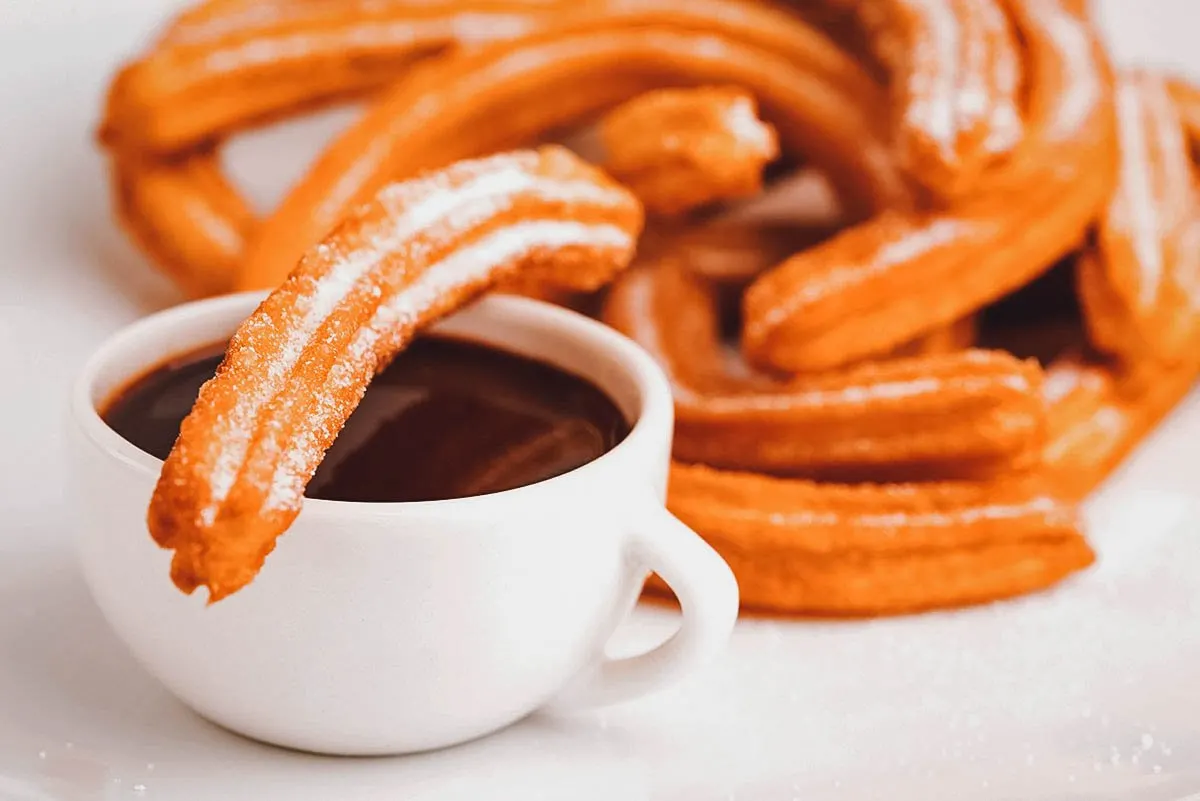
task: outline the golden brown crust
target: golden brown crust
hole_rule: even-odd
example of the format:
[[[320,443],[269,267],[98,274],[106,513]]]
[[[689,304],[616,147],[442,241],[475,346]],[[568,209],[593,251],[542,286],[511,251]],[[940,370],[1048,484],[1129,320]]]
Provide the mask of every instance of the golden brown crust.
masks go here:
[[[742,285],[794,254],[809,249],[837,234],[838,228],[833,223],[789,220],[749,220],[719,219],[703,222],[669,234],[662,243],[643,243],[641,249],[675,258],[682,267],[700,278],[722,284]]]
[[[878,615],[983,602],[1041,589],[1090,564],[1093,560],[1071,505],[1037,489],[1037,483],[1025,481],[966,484],[830,485],[678,464],[672,467],[668,507],[709,541],[733,567],[745,606],[762,610],[847,615]]]
[[[382,88],[417,62],[455,47],[519,35],[547,24],[575,4],[559,0],[467,0],[429,5],[410,2],[253,0],[211,0],[181,13],[143,57],[123,67],[110,86],[98,137],[111,154],[118,218],[152,260],[191,296],[232,291],[235,271],[245,258],[245,242],[256,236],[258,223],[222,176],[213,154],[224,137],[329,103],[354,99]],[[205,169],[181,168],[197,160]]]
[[[745,295],[743,348],[759,364],[786,371],[827,369],[887,352],[924,333],[964,317],[1035,278],[1078,245],[1115,182],[1109,68],[1098,41],[1086,26],[1063,24],[1064,11],[1056,2],[1012,1],[1018,23],[1030,51],[1032,85],[1028,134],[1011,163],[984,177],[981,192],[952,208],[919,216],[890,211],[790,259],[757,279]]]
[[[1171,365],[1148,361],[1132,368],[1120,368],[1072,355],[1064,356],[1048,369],[1045,387],[1049,410],[1049,435],[1044,455],[1047,480],[1065,497],[1081,499],[1096,488],[1190,390],[1200,375],[1200,353],[1194,349],[1187,360]]]
[[[468,162],[381,191],[372,202],[352,212],[327,239],[308,252],[291,274],[237,330],[215,378],[204,386],[163,469],[147,515],[151,533],[161,546],[173,549],[172,578],[185,593],[206,585],[214,602],[248,584],[299,511],[304,488],[374,375],[424,327],[502,281],[523,272],[575,289],[595,289],[629,261],[643,219],[637,199],[561,148],[551,147]]]
[[[570,25],[513,43],[436,61],[400,82],[328,148],[267,223],[244,268],[240,288],[272,286],[299,252],[327,229],[347,205],[388,179],[401,178],[417,170],[509,146],[578,123],[650,89],[675,84],[737,84],[755,96],[776,129],[784,153],[805,154],[821,164],[847,203],[868,209],[905,201],[905,189],[894,166],[888,159],[878,119],[881,91],[857,64],[820,33],[787,14],[758,6],[719,0],[654,0],[606,4],[602,12],[582,16]]]
[[[1080,259],[1078,274],[1079,291],[1090,342],[1096,348],[1132,364],[1144,360],[1177,362],[1195,349],[1200,327],[1200,202],[1186,133],[1177,107],[1163,77],[1141,72],[1124,74],[1117,84],[1116,103],[1121,159],[1118,183],[1096,226],[1095,247]]]
[[[1180,81],[1156,84],[1177,116],[1173,128],[1161,103],[1134,128],[1156,148],[1131,184],[1129,122],[1098,37],[1079,0],[826,0],[817,11],[720,0],[467,0],[451,3],[213,0],[181,16],[145,57],[117,79],[104,128],[125,223],[147,251],[193,294],[280,285],[299,257],[385,184],[460,160],[547,139],[605,115],[610,165],[660,214],[688,215],[643,240],[642,271],[623,278],[608,300],[607,319],[651,349],[672,376],[677,405],[676,457],[690,463],[673,469],[671,506],[719,547],[735,567],[747,606],[778,612],[881,614],[985,601],[1047,586],[1092,560],[1065,503],[1092,488],[1184,393],[1200,369],[1191,299],[1192,163],[1200,133],[1200,93]],[[392,77],[360,120],[334,141],[261,229],[217,168],[216,147],[226,134],[329,100],[374,90]],[[1006,355],[972,350],[985,306],[1027,284],[1087,241],[1079,266],[1079,290],[1093,344],[1118,356],[1115,363],[1057,361],[1044,385],[1039,368]],[[253,480],[217,505],[218,532],[193,534],[204,499],[192,498],[152,525],[163,542],[181,541],[175,576],[186,589],[206,581],[216,598],[249,579],[295,510],[267,508]],[[774,131],[784,164],[823,173],[836,196],[837,212],[797,230],[777,220],[704,217],[710,205],[757,192],[775,148],[738,149],[757,137],[732,136],[723,114],[738,104],[756,107],[751,132]],[[497,287],[585,308],[619,260],[610,253],[586,270],[586,288],[525,268]],[[511,16],[515,25],[486,31],[485,39],[516,38],[475,48],[460,13]],[[336,419],[305,400],[282,421],[289,433]],[[238,465],[249,478],[269,469],[273,447],[259,438]],[[1134,247],[1128,223],[1147,214],[1161,221],[1150,249]],[[382,20],[409,40],[355,38]],[[290,470],[289,498],[298,503],[308,461]],[[313,362],[321,376],[343,351],[332,345]],[[832,481],[894,482],[848,486],[798,480],[797,475]],[[835,21],[837,39],[811,24],[816,17]],[[316,36],[291,52],[281,46],[298,34]],[[334,410],[353,402],[352,393],[329,401]],[[740,354],[725,338],[740,331]],[[861,40],[845,31],[853,17]]]
[[[940,355],[954,353],[975,347],[978,337],[978,324],[976,315],[969,315],[961,319],[945,325],[898,347],[886,355],[891,358],[900,358],[918,356]]]
[[[121,224],[148,257],[162,268],[189,297],[201,297],[228,292],[232,286],[247,239],[257,222],[253,213],[223,175],[215,151],[205,150],[171,161],[149,161],[126,155],[116,155],[109,161],[113,177],[116,213]]]
[[[853,5],[865,30],[870,48],[891,73],[897,155],[910,177],[942,199],[952,199],[970,191],[983,170],[1018,146],[1024,132],[1020,103],[1023,60],[1013,23],[997,0],[883,0]]]
[[[607,171],[635,192],[650,213],[673,218],[716,202],[752,197],[761,192],[763,168],[779,154],[775,130],[759,118],[754,97],[738,87],[700,87],[692,89],[664,89],[651,91],[629,101],[609,112],[599,124]]]
[[[1166,77],[1166,84],[1181,120],[1194,154],[1200,150],[1200,89],[1190,82],[1177,77]]]
[[[301,2],[208,5],[176,20],[147,54],[123,68],[114,81],[108,97],[101,136],[106,142],[157,154],[176,153],[326,101],[358,96],[388,84],[419,60],[465,44],[472,45],[525,34],[567,8],[567,4],[533,0],[463,0],[434,4],[356,0]]]
[[[716,293],[672,262],[624,274],[610,292],[603,319],[638,342],[658,360],[670,378],[676,399],[675,456],[681,460],[739,469],[753,469],[816,476],[881,476],[919,469],[923,476],[953,477],[1020,468],[1036,457],[1043,440],[1044,413],[1040,392],[1041,370],[1033,363],[1023,363],[1003,353],[971,350],[869,363],[833,373],[782,380],[753,371],[725,349],[720,339]]]

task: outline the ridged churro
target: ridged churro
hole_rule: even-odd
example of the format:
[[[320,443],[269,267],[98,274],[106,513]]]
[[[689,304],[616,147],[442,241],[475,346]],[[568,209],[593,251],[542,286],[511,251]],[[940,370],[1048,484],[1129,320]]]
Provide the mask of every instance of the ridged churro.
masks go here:
[[[257,221],[237,191],[229,184],[219,166],[217,153],[202,151],[173,161],[145,161],[135,157],[117,156],[113,160],[115,206],[122,225],[139,247],[152,259],[191,297],[201,297],[228,291],[238,270],[246,241]]]
[[[1085,323],[1092,346],[1130,362],[1145,359],[1174,363],[1195,349],[1200,327],[1200,200],[1184,126],[1164,79],[1146,72],[1123,75],[1116,89],[1116,112],[1120,142],[1120,179],[1096,227],[1096,247],[1080,260],[1078,278]]]
[[[1068,14],[1057,1],[1013,0],[1021,30],[1031,54],[1031,126],[1013,165],[984,180],[985,191],[953,208],[923,215],[887,212],[787,261],[757,279],[745,295],[743,348],[756,363],[782,370],[822,370],[882,354],[926,332],[962,318],[1035,278],[1078,245],[1115,182],[1109,70],[1098,41],[1083,25],[1063,23]]]
[[[1149,432],[1190,390],[1200,375],[1200,356],[1193,350],[1188,360],[1170,365],[1148,361],[1131,370],[1087,360],[1076,354],[1065,355],[1048,368],[1044,389],[1049,407],[1049,435],[1044,455],[1047,481],[1066,497],[1080,499],[1096,488]]]
[[[517,273],[535,273],[544,281],[580,289],[596,288],[629,262],[643,220],[640,205],[631,194],[559,147],[469,161],[387,189],[341,222],[331,235],[304,256],[295,270],[235,332],[217,376],[204,387],[164,467],[149,508],[149,530],[160,545],[175,551],[171,577],[185,593],[205,585],[213,602],[249,583],[300,509],[304,488],[374,375],[425,326]]]
[[[234,132],[325,101],[360,95],[388,84],[419,60],[455,46],[473,45],[526,34],[566,5],[542,0],[456,0],[452,3],[415,3],[410,0],[311,0],[307,2],[256,3],[187,16],[167,31],[153,50],[120,71],[109,93],[101,137],[117,146],[168,154],[212,141]]]
[[[648,211],[671,218],[715,202],[756,196],[761,191],[763,168],[779,154],[775,131],[758,117],[754,97],[737,87],[703,87],[692,89],[665,89],[646,93],[609,112],[600,124],[607,171],[637,194]]]
[[[804,154],[820,162],[847,202],[867,210],[905,201],[907,191],[887,153],[877,109],[882,106],[882,89],[827,38],[789,14],[761,6],[718,0],[610,0],[599,13],[584,15],[562,28],[431,64],[394,86],[366,115],[331,144],[264,227],[244,266],[240,289],[274,286],[300,252],[321,236],[355,200],[386,182],[422,169],[506,147],[568,127],[649,90],[673,84],[734,84],[754,94],[776,129],[783,153]]]
[[[1080,533],[1073,506],[1027,481],[846,486],[723,471],[701,466],[675,465],[672,469],[668,505],[672,511],[717,547],[733,567],[746,606],[763,610],[848,615],[874,615],[966,604],[1012,596],[1048,586],[1091,563],[1094,557]]]
[[[884,0],[853,5],[865,29],[871,49],[892,74],[896,143],[899,157],[912,178],[946,200],[970,190],[984,168],[1019,145],[1023,134],[1020,94],[1024,65],[1015,29],[998,0]]]
[[[677,265],[668,263],[623,274],[610,295],[603,319],[631,337],[658,359],[670,378],[676,398],[676,458],[723,467],[786,472],[814,476],[845,475],[876,476],[918,469],[923,475],[962,476],[1023,466],[1038,454],[1044,433],[1039,368],[1001,353],[969,350],[941,355],[896,359],[818,376],[781,380],[755,373],[725,349],[720,339],[715,294]]]

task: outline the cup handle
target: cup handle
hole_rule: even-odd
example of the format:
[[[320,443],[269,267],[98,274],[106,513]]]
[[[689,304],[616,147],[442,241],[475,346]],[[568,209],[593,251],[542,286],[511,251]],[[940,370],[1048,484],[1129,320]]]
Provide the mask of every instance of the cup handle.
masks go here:
[[[738,615],[739,591],[733,573],[721,556],[698,535],[674,516],[657,499],[643,507],[643,513],[637,517],[631,545],[631,557],[637,564],[658,574],[676,595],[682,610],[681,623],[676,632],[661,644],[640,655],[619,659],[603,658],[598,666],[586,672],[551,704],[556,708],[574,709],[605,706],[648,693],[681,677],[707,662],[721,650],[729,638]]]

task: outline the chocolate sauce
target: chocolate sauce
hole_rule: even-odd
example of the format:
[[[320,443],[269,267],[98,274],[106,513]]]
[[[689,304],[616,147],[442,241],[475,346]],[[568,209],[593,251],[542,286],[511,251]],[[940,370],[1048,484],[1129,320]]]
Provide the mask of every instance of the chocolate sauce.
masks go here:
[[[535,483],[582,466],[616,446],[629,433],[629,424],[611,399],[587,380],[538,361],[460,339],[430,336],[418,339],[375,379],[323,461],[305,493],[307,497],[346,501],[389,502],[446,499],[491,493]],[[121,436],[148,453],[165,459],[203,383],[215,374],[225,345],[217,345],[171,360],[131,383],[105,405],[101,416]]]

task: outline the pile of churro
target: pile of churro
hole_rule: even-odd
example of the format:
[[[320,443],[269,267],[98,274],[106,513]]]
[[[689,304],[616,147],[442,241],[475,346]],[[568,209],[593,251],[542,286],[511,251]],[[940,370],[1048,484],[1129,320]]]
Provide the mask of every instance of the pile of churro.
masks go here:
[[[1115,67],[1082,0],[821,0],[809,4],[699,0],[211,0],[181,14],[112,84],[101,129],[122,224],[147,255],[193,297],[250,289],[276,290],[234,339],[223,373],[205,390],[166,467],[149,517],[156,540],[175,551],[175,581],[222,596],[248,582],[299,509],[304,486],[372,376],[422,325],[490,289],[531,294],[586,308],[645,347],[663,366],[675,391],[677,426],[668,507],[730,561],[747,608],[779,613],[879,615],[984,602],[1046,588],[1094,561],[1075,508],[1186,393],[1200,372],[1200,91],[1166,75]],[[221,169],[220,147],[232,135],[351,99],[366,104],[362,116],[331,142],[270,215],[257,217]],[[790,174],[815,174],[836,197],[836,214],[820,225],[738,216]],[[552,144],[586,128],[598,143],[593,165]]]

